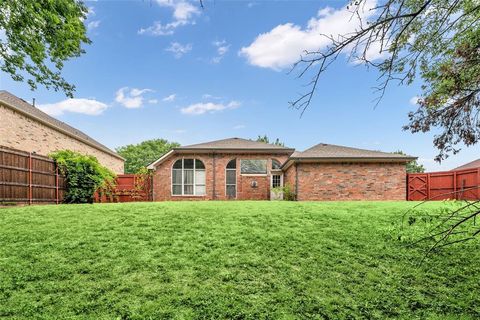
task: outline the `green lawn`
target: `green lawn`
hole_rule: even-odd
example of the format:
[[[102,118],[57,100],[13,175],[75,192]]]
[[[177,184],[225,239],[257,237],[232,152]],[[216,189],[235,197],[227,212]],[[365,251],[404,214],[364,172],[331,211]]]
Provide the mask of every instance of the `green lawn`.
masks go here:
[[[425,227],[420,223],[401,229],[400,219],[404,210],[414,204],[405,202],[326,202],[322,203],[284,202],[167,202],[160,203],[41,206],[0,209],[0,318],[160,319],[165,318],[188,319],[192,318],[279,319],[311,318],[328,319],[388,318],[475,319],[480,317],[480,253],[478,240],[445,248],[419,265],[426,249],[425,245],[408,248],[406,239],[418,238]],[[436,211],[443,203],[427,204],[428,210]]]

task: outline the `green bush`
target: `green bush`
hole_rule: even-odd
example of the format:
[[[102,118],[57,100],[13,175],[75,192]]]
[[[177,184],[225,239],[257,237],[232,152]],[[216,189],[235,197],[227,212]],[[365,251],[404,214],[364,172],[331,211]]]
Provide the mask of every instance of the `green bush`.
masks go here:
[[[114,184],[115,174],[108,169],[102,166],[94,156],[85,155],[69,150],[61,150],[48,155],[57,162],[60,172],[65,176],[66,182],[66,193],[64,199],[64,203],[93,203],[95,190],[107,184]]]
[[[296,195],[289,184],[285,184],[285,186],[281,187],[276,187],[272,189],[272,193],[273,192],[278,195],[279,194],[283,193],[283,200],[290,201],[295,201],[296,199]]]

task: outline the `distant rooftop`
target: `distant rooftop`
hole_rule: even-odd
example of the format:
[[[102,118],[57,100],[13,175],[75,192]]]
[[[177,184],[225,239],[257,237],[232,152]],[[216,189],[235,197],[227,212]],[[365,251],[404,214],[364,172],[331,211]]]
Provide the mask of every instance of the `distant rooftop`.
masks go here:
[[[293,152],[294,149],[273,144],[266,143],[252,140],[245,139],[234,137],[236,138],[231,138],[213,141],[203,143],[184,146],[176,148],[174,150],[192,150],[190,149],[203,150],[277,150],[281,152]]]
[[[452,170],[464,170],[469,169],[480,168],[480,159],[478,159],[473,161],[472,161],[456,168]]]
[[[54,118],[20,98],[4,90],[0,90],[0,102],[16,111],[36,120],[50,127],[88,144],[96,148],[120,159],[124,159],[122,157],[104,145],[95,140],[79,130],[74,128],[67,124]]]
[[[416,159],[415,157],[398,154],[356,148],[334,145],[330,144],[320,143],[302,152],[295,151],[290,158],[305,159],[387,159],[412,160]]]

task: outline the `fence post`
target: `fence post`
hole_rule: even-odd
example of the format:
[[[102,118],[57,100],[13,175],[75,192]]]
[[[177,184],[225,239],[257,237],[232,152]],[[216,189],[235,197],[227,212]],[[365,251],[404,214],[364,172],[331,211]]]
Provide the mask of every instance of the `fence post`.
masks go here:
[[[478,197],[476,198],[480,199],[480,168],[478,168],[477,171],[477,187],[478,185],[477,191]]]
[[[55,179],[56,195],[56,204],[59,204],[59,184],[58,167],[56,163],[55,164]]]
[[[457,173],[455,170],[453,173],[453,184],[454,182],[453,187],[454,195],[455,199],[458,199],[457,190]]]
[[[29,198],[28,196],[29,201],[29,205],[33,204],[32,203],[32,199],[33,195],[32,190],[32,155],[30,151],[29,153],[29,172],[28,183],[29,193],[28,191]]]
[[[430,173],[427,173],[427,177],[426,181],[427,185],[427,200],[430,200],[431,198],[431,192],[430,177]]]

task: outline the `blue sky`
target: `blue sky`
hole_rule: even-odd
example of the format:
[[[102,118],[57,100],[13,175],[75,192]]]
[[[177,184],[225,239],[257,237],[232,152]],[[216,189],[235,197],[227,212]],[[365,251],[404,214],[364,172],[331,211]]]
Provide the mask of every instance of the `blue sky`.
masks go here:
[[[416,109],[410,100],[420,93],[418,84],[410,87],[392,86],[378,106],[374,105],[377,72],[347,61],[343,55],[322,78],[312,104],[301,118],[299,111],[289,108],[288,102],[306,90],[307,78],[298,79],[287,71],[303,50],[324,45],[317,34],[341,32],[353,27],[345,23],[345,1],[206,1],[202,10],[195,1],[146,0],[142,1],[105,1],[85,2],[91,8],[86,24],[93,44],[85,46],[86,54],[66,63],[64,77],[77,86],[75,100],[66,100],[64,94],[46,90],[41,87],[33,93],[26,84],[12,81],[7,74],[0,74],[0,86],[30,102],[35,97],[38,106],[57,118],[83,131],[111,148],[154,138],[163,138],[185,144],[232,137],[254,138],[260,134],[279,139],[300,151],[320,142],[386,151],[402,150],[417,157],[430,170],[446,170],[479,157],[480,146],[465,148],[460,154],[451,157],[440,165],[433,161],[436,151],[432,144],[433,133],[413,135],[400,129],[407,121],[407,112]]]

